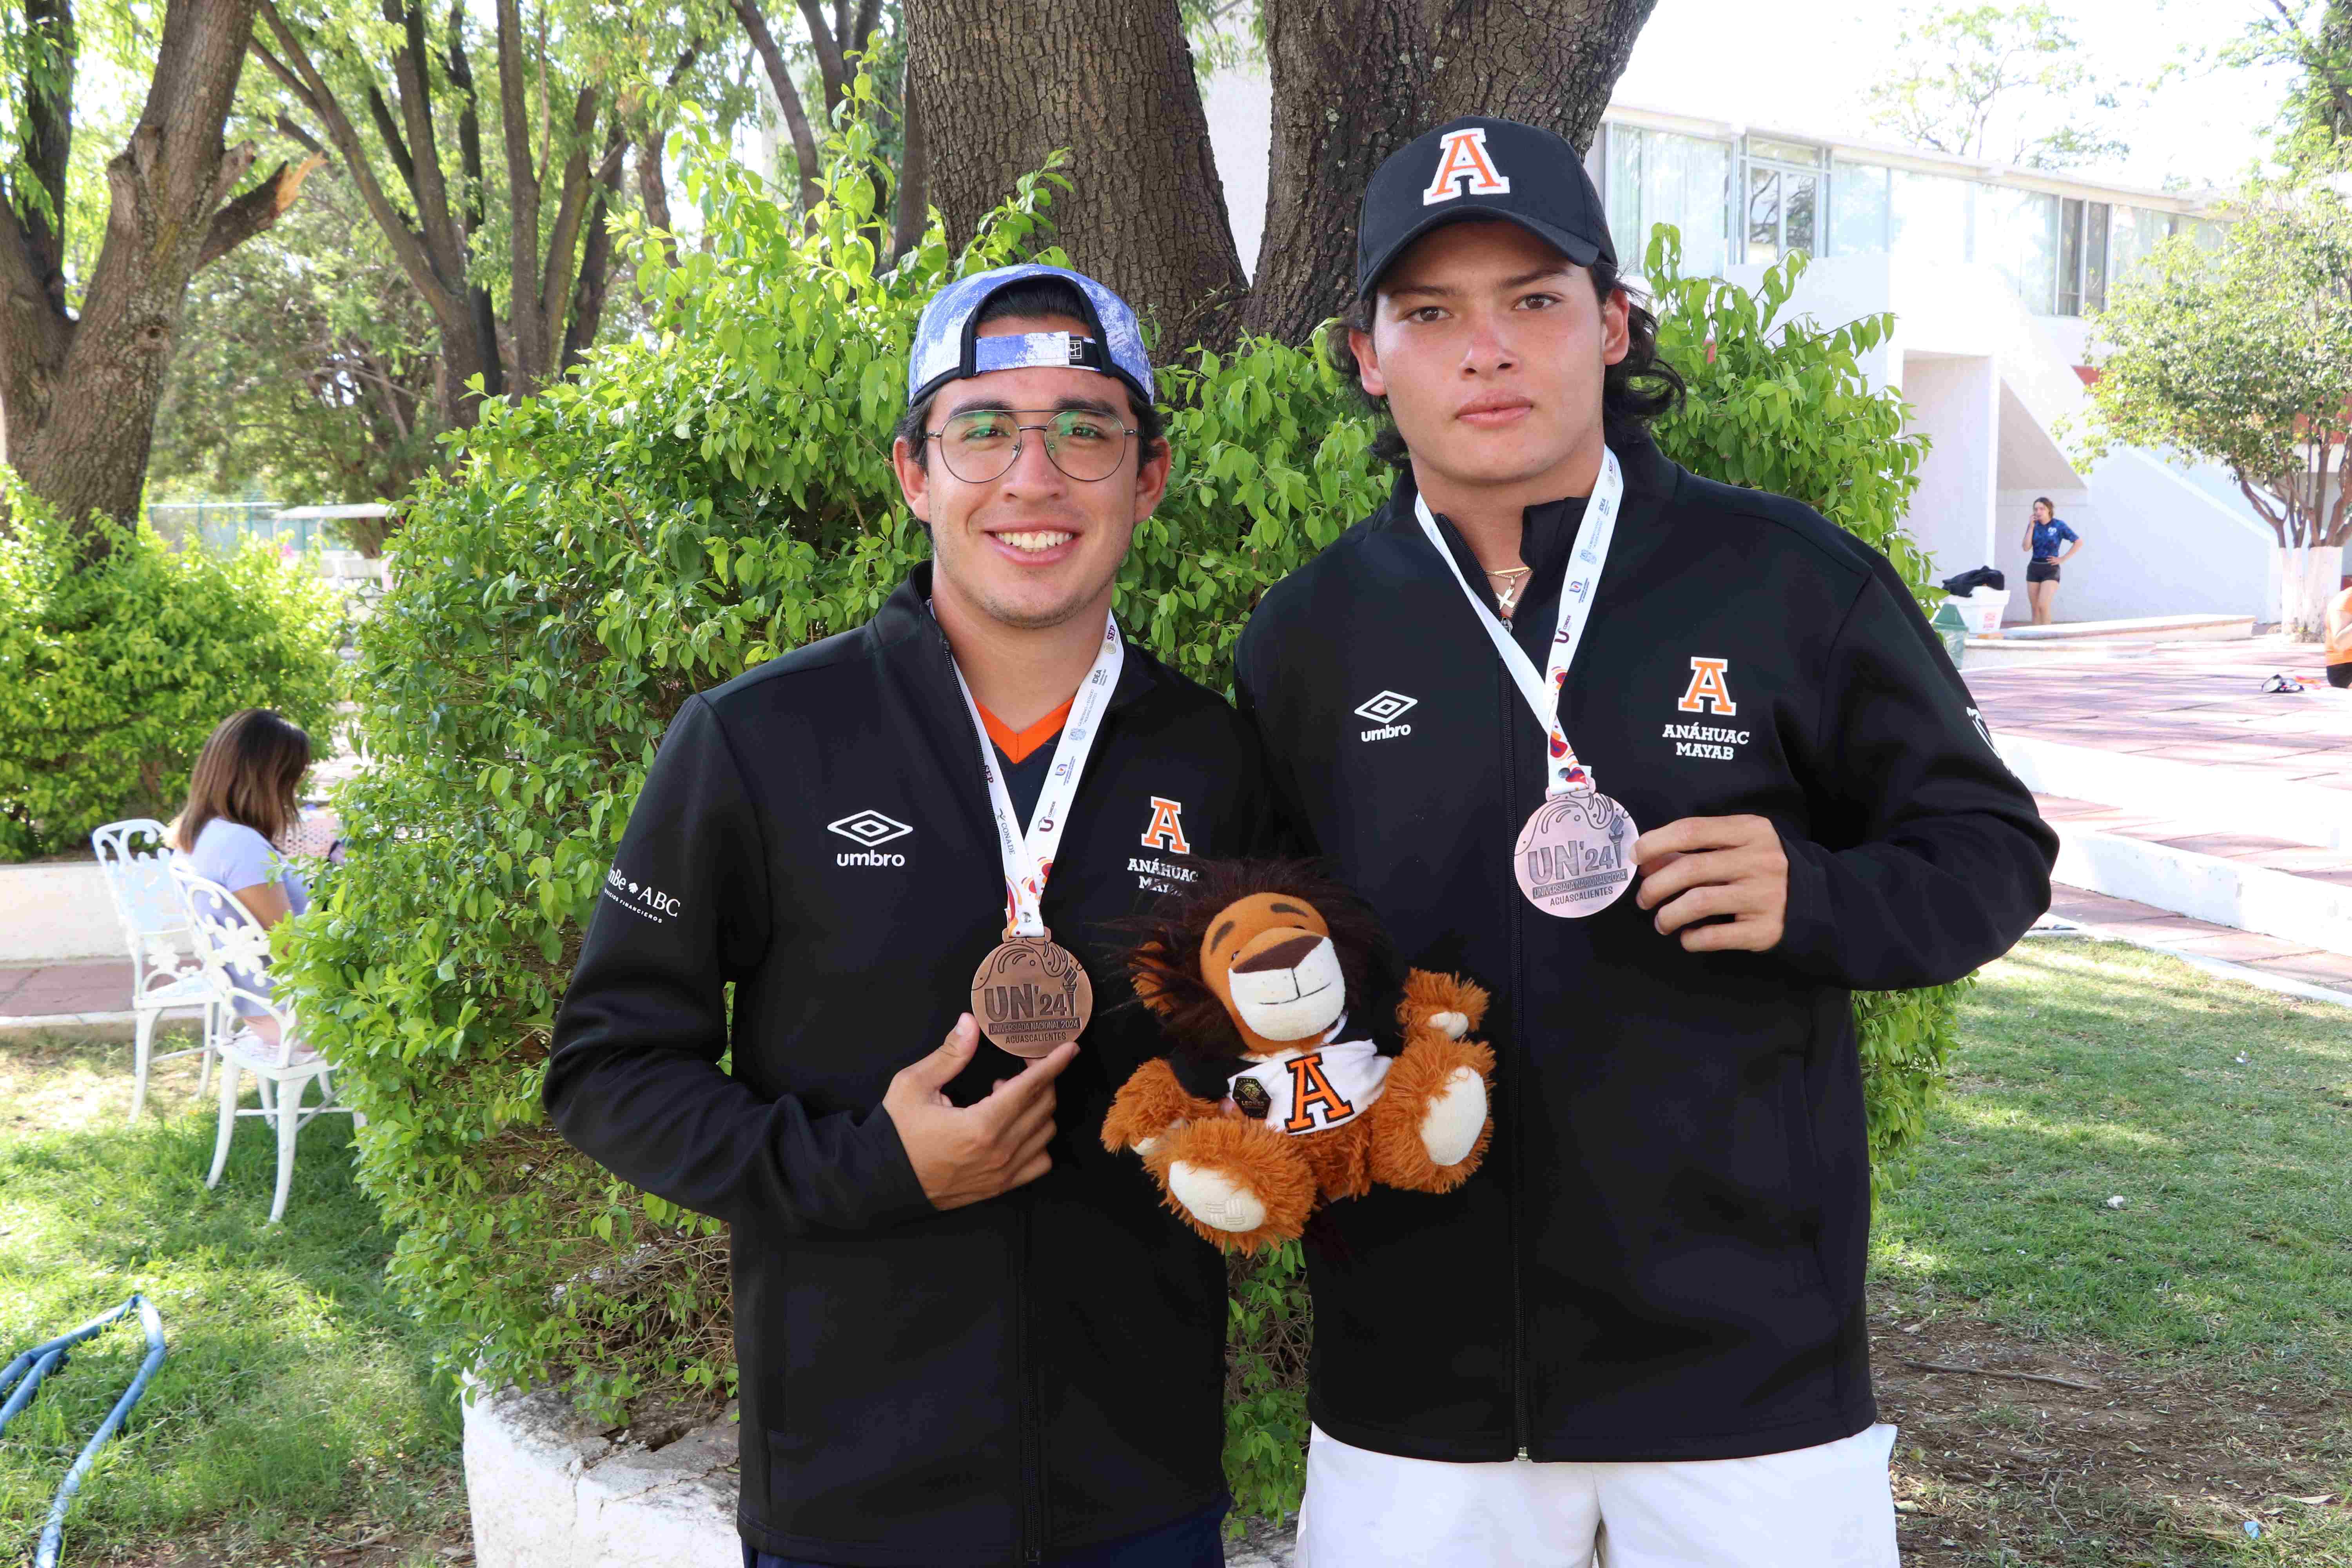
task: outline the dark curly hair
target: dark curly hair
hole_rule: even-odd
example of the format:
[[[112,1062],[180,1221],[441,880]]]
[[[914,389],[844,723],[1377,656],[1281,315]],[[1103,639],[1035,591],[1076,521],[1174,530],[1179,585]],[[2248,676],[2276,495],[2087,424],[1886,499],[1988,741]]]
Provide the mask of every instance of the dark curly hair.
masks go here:
[[[1685,381],[1671,363],[1657,355],[1656,320],[1643,291],[1623,280],[1615,264],[1598,258],[1587,268],[1599,300],[1605,304],[1612,292],[1624,291],[1628,300],[1628,351],[1622,360],[1604,368],[1602,398],[1604,438],[1616,450],[1645,437],[1647,424],[1675,408],[1685,395]],[[1339,319],[1339,329],[1327,333],[1325,358],[1364,397],[1381,425],[1370,448],[1375,457],[1395,466],[1404,466],[1410,455],[1385,402],[1361,391],[1360,364],[1348,335],[1349,330],[1371,332],[1376,296],[1356,300]]]
[[[1313,905],[1328,926],[1348,993],[1350,1037],[1370,1037],[1382,1055],[1394,1056],[1402,1047],[1396,1015],[1403,992],[1404,969],[1385,930],[1367,902],[1314,862],[1297,860],[1213,860],[1202,863],[1199,880],[1179,894],[1166,895],[1150,914],[1119,923],[1135,939],[1125,956],[1136,984],[1137,1004],[1154,992],[1152,1006],[1178,1055],[1238,1057],[1245,1047],[1223,1001],[1201,972],[1199,955],[1215,917],[1231,904],[1255,894],[1282,894]]]

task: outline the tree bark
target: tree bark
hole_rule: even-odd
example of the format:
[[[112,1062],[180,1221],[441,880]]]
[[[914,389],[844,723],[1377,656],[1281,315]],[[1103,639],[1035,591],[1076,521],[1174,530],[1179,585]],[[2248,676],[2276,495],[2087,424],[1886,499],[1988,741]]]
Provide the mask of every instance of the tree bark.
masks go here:
[[[929,150],[926,128],[911,82],[911,73],[901,100],[901,158],[895,188],[893,223],[889,254],[893,261],[920,243],[929,218]]]
[[[1358,208],[1369,176],[1382,160],[1420,134],[1452,119],[1475,112],[1554,130],[1582,153],[1596,134],[1608,98],[1656,0],[1559,0],[1539,6],[1493,0],[1264,0],[1269,73],[1275,106],[1265,224],[1245,321],[1250,330],[1292,342],[1303,342],[1352,297]]]
[[[820,156],[814,131],[789,68],[756,0],[730,0],[733,9],[764,69],[782,113],[793,143],[803,212],[814,207],[822,197],[819,185]]]
[[[1163,346],[1171,350],[1217,330],[1245,290],[1176,0],[906,0],[910,97],[929,129],[929,191],[955,245],[969,239],[980,220],[1056,149],[1070,149],[1073,189],[1056,194],[1048,216],[1075,267],[1098,279],[1161,324]]]
[[[63,201],[55,204],[48,226],[27,224],[15,201],[0,223],[0,282],[7,301],[0,315],[0,398],[5,408],[5,457],[32,492],[78,523],[93,514],[126,521],[137,516],[159,401],[190,279],[204,262],[275,222],[314,163],[279,169],[251,193],[229,200],[257,155],[252,143],[225,147],[222,134],[253,27],[256,0],[169,0],[147,100],[125,147],[107,166],[109,202],[104,237],[77,317],[66,319],[44,264],[62,228]],[[68,128],[61,124],[36,132],[33,146],[61,156]],[[92,558],[103,552],[97,537],[85,533],[85,549]],[[36,156],[36,177],[49,176]]]

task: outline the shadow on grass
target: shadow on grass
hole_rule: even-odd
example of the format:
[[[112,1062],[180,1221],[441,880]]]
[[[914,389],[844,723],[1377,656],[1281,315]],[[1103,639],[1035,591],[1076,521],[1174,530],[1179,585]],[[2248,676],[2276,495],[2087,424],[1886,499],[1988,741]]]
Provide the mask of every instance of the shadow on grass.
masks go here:
[[[2343,1381],[2352,1371],[2352,1249],[2344,1215],[2352,1211],[2352,1011],[2260,992],[2128,946],[2035,941],[1988,970],[1964,1012],[1956,1079],[1916,1158],[1883,1203],[1874,1226],[1874,1271],[1881,1285],[1925,1300],[1951,1300],[2012,1328],[2060,1337],[2091,1334],[2129,1352],[2234,1363],[2264,1374]]]
[[[385,1293],[382,1273],[392,1244],[352,1180],[349,1119],[325,1116],[303,1129],[286,1223],[266,1224],[275,1177],[275,1142],[259,1120],[241,1121],[220,1188],[205,1189],[215,1124],[213,1099],[194,1097],[194,1066],[151,1092],[150,1114],[136,1127],[120,1120],[128,1101],[128,1047],[0,1041],[0,1080],[82,1076],[91,1089],[86,1115],[59,1110],[55,1129],[18,1127],[0,1138],[0,1336],[12,1354],[142,1289],[163,1311],[171,1352],[121,1437],[102,1454],[68,1524],[73,1551],[95,1552],[227,1520],[257,1542],[333,1511],[446,1507],[458,1431],[454,1400],[432,1387],[427,1343]],[[75,1355],[0,1442],[0,1531],[28,1541],[74,1455],[133,1374],[143,1348],[136,1333],[112,1329]]]

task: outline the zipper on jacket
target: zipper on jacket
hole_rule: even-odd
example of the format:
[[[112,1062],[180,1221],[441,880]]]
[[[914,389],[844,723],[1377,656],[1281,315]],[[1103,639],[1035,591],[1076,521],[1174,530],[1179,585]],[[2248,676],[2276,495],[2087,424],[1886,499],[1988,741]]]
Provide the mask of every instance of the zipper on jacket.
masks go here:
[[[1021,1510],[1020,1544],[1023,1563],[1034,1566],[1043,1562],[1045,1505],[1038,1391],[1031,1363],[1029,1322],[1025,1287],[1032,1241],[1031,1217],[1025,1202],[1017,1210],[1013,1291],[1014,1384],[1020,1436]]]
[[[1508,1120],[1509,1172],[1505,1192],[1510,1275],[1512,1337],[1511,1373],[1512,1437],[1517,1458],[1528,1459],[1530,1428],[1527,1364],[1523,1252],[1524,1241],[1520,1200],[1524,1182],[1522,1100],[1529,1092],[1530,1053],[1526,1043],[1527,997],[1525,919],[1528,911],[1524,899],[1512,899],[1507,891],[1510,936],[1512,1051],[1516,1059],[1502,1104]],[[1517,766],[1518,694],[1497,667],[1503,713],[1504,794],[1507,802]],[[1505,832],[1515,834],[1507,808]]]

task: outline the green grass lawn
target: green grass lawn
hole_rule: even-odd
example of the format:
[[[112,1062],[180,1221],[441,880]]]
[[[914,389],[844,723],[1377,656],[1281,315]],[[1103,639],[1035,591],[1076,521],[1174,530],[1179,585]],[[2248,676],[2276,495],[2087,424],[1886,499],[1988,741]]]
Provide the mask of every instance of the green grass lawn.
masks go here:
[[[1987,971],[1965,1010],[1954,1086],[1875,1217],[1872,1333],[1883,1404],[1903,1428],[1896,1468],[1908,1568],[2194,1568],[2227,1564],[2352,1567],[2352,1010],[2278,997],[2132,948],[2037,939]],[[67,1562],[209,1568],[228,1563],[441,1563],[466,1548],[455,1402],[431,1385],[425,1339],[383,1292],[388,1239],[350,1180],[347,1126],[331,1118],[308,1129],[286,1226],[267,1227],[274,1150],[259,1122],[246,1123],[220,1191],[202,1188],[214,1133],[210,1101],[193,1099],[193,1061],[162,1070],[145,1125],[127,1129],[128,1047],[0,1038],[0,1355],[48,1336],[142,1289],[163,1309],[173,1352],[123,1440],[108,1450],[68,1524]],[[58,1479],[139,1362],[138,1334],[117,1329],[76,1357],[0,1446],[0,1563],[28,1554]],[[1988,1369],[2031,1370],[2092,1388],[1981,1376]]]
[[[66,1562],[145,1561],[169,1542],[176,1562],[266,1561],[366,1542],[463,1533],[455,1401],[430,1384],[428,1346],[383,1288],[390,1240],[351,1180],[348,1117],[321,1117],[304,1130],[286,1223],[266,1225],[274,1178],[274,1140],[258,1120],[243,1121],[220,1188],[204,1189],[216,1123],[211,1097],[194,1100],[194,1058],[160,1068],[142,1126],[127,1126],[129,1046],[0,1037],[0,1360],[142,1290],[163,1315],[170,1352],[121,1437],[103,1450],[68,1521]],[[0,1561],[31,1550],[58,1480],[137,1368],[145,1348],[134,1319],[78,1350],[0,1442]]]
[[[2352,1380],[2352,1009],[2272,994],[2130,946],[2036,938],[1986,972],[1964,1011],[1955,1079],[1910,1167],[1882,1201],[1874,1226],[1874,1336],[1880,1383],[1919,1402],[1921,1439],[1902,1439],[1927,1507],[1969,1521],[1951,1563],[2352,1564],[2352,1403],[2343,1392]],[[2095,1395],[2022,1381],[1918,1376],[1911,1362],[2031,1367],[2101,1384]]]
[[[1881,1208],[1874,1225],[1878,1275],[1889,1283],[1969,1301],[1995,1321],[2042,1335],[2095,1334],[2119,1349],[2199,1360],[2264,1363],[2274,1373],[2352,1382],[2352,1011],[2256,991],[2140,949],[2046,940],[2030,942],[1986,973],[1967,1010],[1959,1072],[1917,1166]]]

